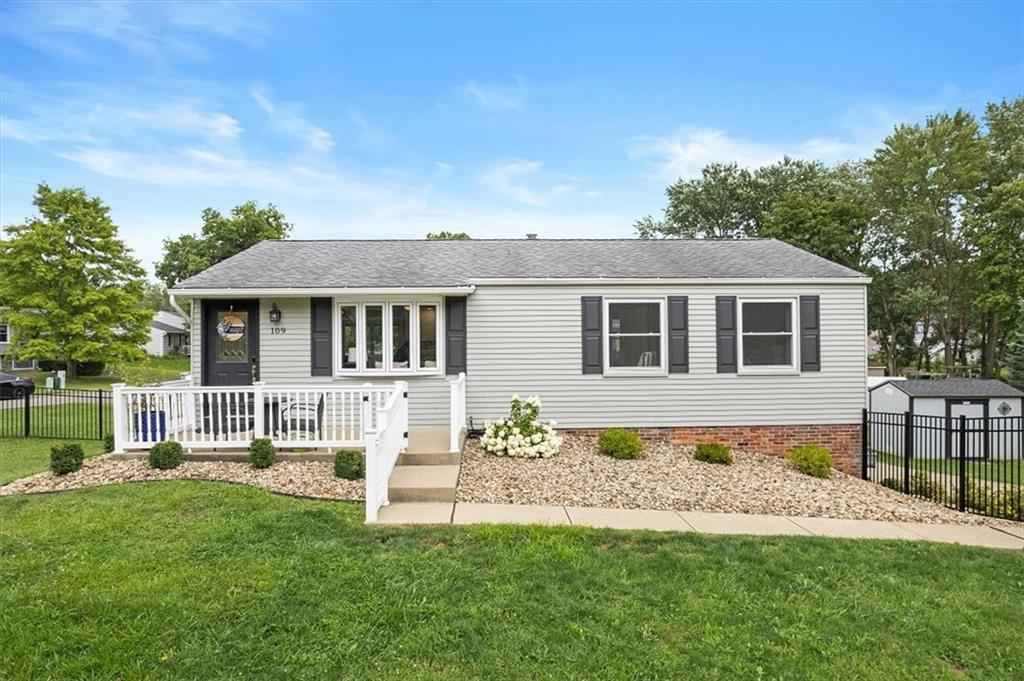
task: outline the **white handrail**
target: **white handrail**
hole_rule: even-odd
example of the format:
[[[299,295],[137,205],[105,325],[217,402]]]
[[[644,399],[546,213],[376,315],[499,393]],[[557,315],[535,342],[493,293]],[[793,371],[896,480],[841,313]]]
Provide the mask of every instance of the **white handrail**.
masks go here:
[[[376,522],[380,508],[389,504],[388,491],[389,479],[400,455],[408,446],[408,384],[403,381],[398,381],[386,403],[377,409],[377,413],[375,427],[366,432],[365,447],[365,515],[367,523]],[[364,413],[371,411],[372,407],[365,401]]]
[[[366,385],[360,386],[269,386],[259,382],[250,386],[160,386],[142,387],[119,384],[113,386],[115,452],[149,449],[156,442],[167,440],[179,442],[186,450],[218,448],[246,448],[254,438],[267,437],[278,447],[328,448],[363,446],[366,430],[375,426],[377,408],[387,402],[395,390],[394,386]],[[362,410],[363,397],[372,408],[364,418]]]
[[[449,382],[450,390],[450,452],[455,453],[460,452],[461,436],[466,424],[466,376],[465,372],[460,372],[457,377]]]

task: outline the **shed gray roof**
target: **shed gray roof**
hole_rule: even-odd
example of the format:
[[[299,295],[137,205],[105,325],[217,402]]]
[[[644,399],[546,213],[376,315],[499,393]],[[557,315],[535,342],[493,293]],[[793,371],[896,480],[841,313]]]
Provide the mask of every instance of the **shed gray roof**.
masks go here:
[[[1017,397],[1024,397],[1023,392],[1001,381],[992,379],[958,378],[938,379],[910,379],[902,381],[893,381],[880,384],[893,386],[914,397],[964,398]],[[876,389],[881,386],[875,386],[872,390]]]
[[[848,268],[776,240],[607,239],[603,240],[523,239],[484,240],[461,241],[397,240],[268,240],[258,244],[178,284],[177,289],[232,288],[313,288],[438,287],[464,286],[478,279],[675,278],[843,278],[864,276]]]

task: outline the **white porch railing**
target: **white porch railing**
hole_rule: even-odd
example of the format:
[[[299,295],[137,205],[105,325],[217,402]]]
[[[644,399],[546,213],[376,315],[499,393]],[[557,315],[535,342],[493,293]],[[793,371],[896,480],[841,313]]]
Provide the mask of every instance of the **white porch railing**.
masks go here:
[[[399,456],[408,446],[408,387],[405,382],[399,381],[383,406],[373,408],[368,404],[365,410],[377,412],[373,419],[368,415],[365,420],[374,424],[366,433],[365,448],[365,506],[366,522],[371,523],[377,520],[379,509],[389,503],[388,494],[389,479]]]
[[[460,372],[456,378],[450,381],[450,452],[459,452],[461,436],[466,420],[466,376],[465,372]]]
[[[350,446],[363,447],[364,432],[374,428],[379,409],[397,389],[397,385],[377,386],[366,384],[356,387],[265,386],[258,383],[251,386],[225,387],[178,386],[130,387],[120,384],[113,385],[115,452],[148,449],[155,443],[166,440],[178,442],[187,450],[221,448],[245,448],[254,438],[269,437],[277,447],[332,448]]]

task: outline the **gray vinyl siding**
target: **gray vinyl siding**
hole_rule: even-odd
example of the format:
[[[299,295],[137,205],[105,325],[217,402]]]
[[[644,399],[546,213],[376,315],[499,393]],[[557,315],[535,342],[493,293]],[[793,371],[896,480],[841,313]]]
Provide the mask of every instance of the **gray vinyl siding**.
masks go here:
[[[357,386],[367,382],[377,385],[389,384],[400,378],[409,382],[409,411],[411,425],[446,425],[449,421],[449,390],[447,378],[441,375],[416,377],[366,376],[343,377],[327,376],[311,376],[310,302],[308,298],[260,298],[260,355],[259,365],[260,379],[268,385],[344,385]],[[275,302],[282,313],[282,322],[278,326],[285,329],[285,333],[272,333],[273,325],[267,321],[266,313]]]
[[[202,329],[202,307],[201,300],[197,299],[191,301],[190,315],[191,313],[191,332],[190,341],[191,345],[190,364],[190,368],[193,384],[198,386],[202,384],[202,364],[203,360],[202,353],[203,327]]]
[[[467,300],[467,414],[477,420],[497,418],[505,413],[511,394],[541,396],[543,419],[556,419],[561,427],[811,424],[859,423],[866,400],[866,326],[864,285],[819,284],[801,285],[581,286],[480,286]],[[689,373],[636,377],[583,374],[581,368],[581,297],[594,295],[628,297],[684,295],[689,297]],[[747,297],[796,297],[800,295],[820,295],[821,371],[789,375],[741,375],[716,373],[715,295]]]

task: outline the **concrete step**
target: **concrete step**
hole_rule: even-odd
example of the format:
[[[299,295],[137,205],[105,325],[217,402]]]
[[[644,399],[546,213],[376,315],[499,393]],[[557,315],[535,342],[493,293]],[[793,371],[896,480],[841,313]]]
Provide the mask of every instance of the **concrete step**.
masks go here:
[[[445,465],[458,465],[461,461],[461,454],[457,452],[453,453],[444,451],[430,452],[411,452],[407,451],[399,456],[397,465],[402,466]]]
[[[450,446],[449,426],[414,426],[409,428],[409,443],[406,451],[414,453],[448,452]]]
[[[389,499],[393,502],[454,502],[460,466],[456,465],[399,465],[394,468],[389,481]]]

